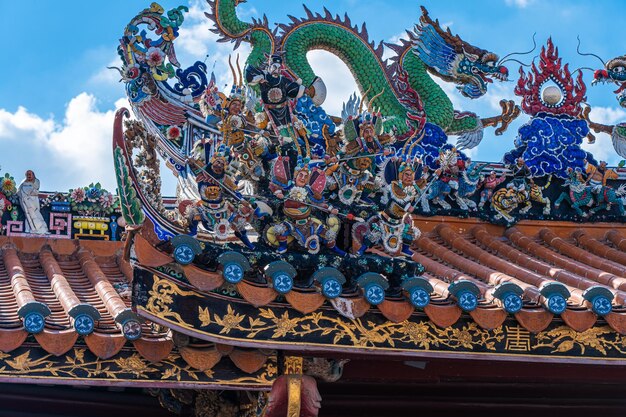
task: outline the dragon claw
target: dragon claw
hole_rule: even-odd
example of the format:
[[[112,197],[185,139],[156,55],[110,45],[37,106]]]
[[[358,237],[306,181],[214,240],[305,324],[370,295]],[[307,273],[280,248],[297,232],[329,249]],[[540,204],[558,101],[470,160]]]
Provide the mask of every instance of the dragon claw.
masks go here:
[[[490,126],[497,127],[494,133],[498,136],[502,135],[508,128],[511,122],[515,120],[521,113],[521,109],[514,101],[510,100],[500,100],[500,106],[502,109],[501,115],[483,119],[481,120],[484,127],[488,127]],[[500,127],[496,126],[500,125]]]

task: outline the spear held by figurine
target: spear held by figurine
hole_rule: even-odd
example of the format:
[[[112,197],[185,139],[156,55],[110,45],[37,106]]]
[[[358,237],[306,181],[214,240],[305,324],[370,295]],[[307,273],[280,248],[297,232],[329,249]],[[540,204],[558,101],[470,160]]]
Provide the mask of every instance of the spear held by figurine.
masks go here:
[[[247,196],[237,193],[225,185],[208,172],[207,170],[199,166],[195,160],[189,159],[187,162],[193,165],[215,182],[220,187],[225,190],[239,202],[251,203],[245,198],[248,197],[256,200],[253,202],[257,204],[262,203],[263,205],[263,211],[268,210],[270,215],[272,214],[271,208],[265,203],[257,199],[266,197],[255,195]],[[332,214],[332,210],[321,206],[296,200],[287,197],[286,199],[299,202],[300,203],[317,209],[324,212]],[[337,216],[343,217],[349,220],[364,221],[362,218],[354,216],[353,214],[336,213]]]

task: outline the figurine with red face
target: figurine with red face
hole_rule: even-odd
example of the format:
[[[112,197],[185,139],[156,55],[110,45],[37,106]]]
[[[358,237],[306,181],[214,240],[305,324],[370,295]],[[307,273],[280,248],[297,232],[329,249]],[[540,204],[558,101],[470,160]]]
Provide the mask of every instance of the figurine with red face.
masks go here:
[[[478,207],[482,209],[486,203],[491,201],[492,196],[496,187],[500,184],[506,179],[504,176],[498,177],[497,176],[495,171],[491,171],[487,177],[483,178],[480,184],[483,189],[480,195],[480,201]]]
[[[203,166],[198,160],[193,162],[200,199],[198,203],[188,209],[187,216],[190,234],[194,236],[198,233],[198,226],[200,222],[206,230],[213,233],[218,240],[226,240],[231,230],[249,249],[254,249],[255,245],[249,239],[246,228],[250,226],[253,215],[263,217],[257,207],[253,207],[249,202],[245,201],[239,191],[238,183],[227,172],[228,156],[223,145],[220,150],[212,155],[209,163]]]
[[[343,149],[339,152],[337,162],[331,164],[327,170],[329,185],[329,190],[335,193],[340,202],[346,205],[362,203],[372,204],[371,196],[380,191],[380,184],[375,180],[378,164],[392,152],[386,145],[391,142],[392,138],[382,133],[382,119],[380,115],[363,112],[358,117],[344,120],[344,124],[349,127],[346,134]]]
[[[385,194],[381,200],[386,206],[383,210],[366,221],[355,224],[353,231],[353,236],[360,245],[357,253],[362,254],[370,247],[379,244],[389,255],[398,255],[402,253],[411,256],[410,246],[421,234],[420,230],[413,226],[413,221],[411,215],[420,201],[425,198],[415,177],[423,175],[420,159],[408,159],[406,160],[392,160],[385,166],[385,170],[381,175],[385,185],[384,190]]]
[[[285,253],[288,248],[288,244],[294,241],[312,255],[318,253],[323,245],[343,255],[342,251],[335,246],[335,239],[340,225],[339,220],[336,216],[337,210],[329,206],[325,201],[323,194],[326,187],[326,177],[324,172],[317,167],[311,166],[307,160],[300,160],[295,168],[292,177],[290,168],[289,157],[279,156],[274,164],[270,189],[276,197],[283,201],[283,208],[284,220],[270,227],[266,233],[266,237],[269,243],[277,247],[279,253]],[[314,212],[329,213],[325,222],[320,220],[313,215]]]

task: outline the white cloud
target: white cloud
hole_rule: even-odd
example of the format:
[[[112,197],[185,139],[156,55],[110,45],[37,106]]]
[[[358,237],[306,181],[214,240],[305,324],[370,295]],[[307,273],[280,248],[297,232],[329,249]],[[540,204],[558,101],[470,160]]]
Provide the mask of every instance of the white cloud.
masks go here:
[[[328,94],[323,106],[328,114],[336,116],[340,116],[343,102],[347,102],[350,95],[356,91],[358,95],[358,89],[354,77],[345,64],[337,56],[325,51],[311,51],[306,55],[315,73],[322,78],[327,88]]]
[[[41,180],[43,189],[61,191],[73,187],[86,185],[92,182],[101,182],[107,189],[112,190],[116,188],[113,166],[111,146],[114,110],[102,112],[97,107],[97,102],[94,96],[84,92],[71,99],[66,108],[63,123],[57,123],[50,117],[46,119],[21,107],[14,113],[0,109],[0,142],[4,146],[6,161],[2,167],[2,172],[9,172],[17,178],[21,178],[21,172],[27,169],[34,169]],[[116,108],[128,105],[126,99],[120,99],[115,104]]]
[[[589,144],[587,140],[583,140],[582,149],[591,153],[598,160],[606,161],[609,165],[614,166],[622,159],[615,152],[609,135],[604,133],[599,134],[593,133],[596,138],[595,143]]]
[[[54,129],[54,123],[51,119],[45,120],[36,115],[29,113],[26,108],[20,106],[15,113],[11,113],[3,109],[0,109],[0,139],[16,140],[21,140],[26,137],[36,140],[41,140],[48,136]]]
[[[535,0],[505,0],[506,5],[521,8],[525,8],[535,2]]]
[[[621,122],[626,121],[626,112],[623,108],[607,107],[592,107],[590,114],[590,119],[594,122],[603,124],[612,125]]]
[[[209,48],[215,44],[219,36],[209,30],[209,21],[205,18],[203,22],[190,25],[183,25],[180,30],[180,35],[175,42],[175,47],[178,54],[182,51],[183,52],[191,55],[198,59],[202,60],[209,52]]]

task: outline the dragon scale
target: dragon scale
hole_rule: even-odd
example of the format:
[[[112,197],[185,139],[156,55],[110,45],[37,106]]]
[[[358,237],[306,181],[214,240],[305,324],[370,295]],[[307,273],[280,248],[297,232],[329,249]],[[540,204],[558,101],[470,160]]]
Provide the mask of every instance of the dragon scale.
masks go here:
[[[306,53],[313,50],[325,50],[332,53],[338,57],[346,64],[353,75],[361,94],[371,97],[383,91],[382,95],[375,100],[374,107],[380,109],[381,113],[391,118],[386,128],[395,127],[398,133],[406,133],[407,127],[404,121],[406,117],[407,109],[399,102],[392,85],[385,71],[385,67],[371,47],[359,37],[354,35],[345,27],[326,22],[312,22],[296,28],[282,37],[281,49],[285,51],[285,63],[296,76],[302,79],[304,85],[310,85],[316,76],[307,59]]]
[[[247,65],[258,65],[265,61],[265,54],[270,54],[275,50],[274,39],[274,35],[267,27],[267,21],[263,23],[259,22],[254,24],[243,22],[237,17],[236,10],[239,0],[208,0],[208,3],[214,13],[204,13],[208,18],[214,21],[216,25],[216,29],[212,29],[213,32],[222,36],[219,42],[235,41],[237,48],[244,39],[251,44],[252,48],[251,52],[246,61]]]
[[[342,20],[326,11],[325,16],[311,13],[305,6],[307,17],[303,19],[291,17],[292,23],[279,25],[279,33],[269,31],[266,27],[266,19],[247,24],[237,17],[236,8],[239,3],[235,0],[215,0],[209,2],[213,10],[213,14],[207,14],[216,24],[214,31],[222,36],[222,41],[233,41],[238,45],[244,40],[251,43],[252,51],[247,60],[247,65],[258,65],[264,60],[264,55],[284,50],[286,67],[307,86],[313,82],[316,76],[307,58],[307,52],[314,50],[326,50],[340,58],[350,68],[362,96],[365,92],[370,97],[383,91],[382,95],[375,101],[375,107],[388,118],[385,129],[393,129],[399,134],[407,133],[411,127],[406,123],[407,113],[420,111],[417,109],[409,109],[399,101],[397,89],[392,81],[396,76],[399,69],[407,72],[410,87],[418,93],[423,105],[428,121],[438,125],[451,134],[476,129],[479,120],[473,115],[456,118],[452,103],[440,86],[428,75],[428,67],[413,50],[410,42],[392,49],[398,54],[397,63],[388,64],[382,57],[383,49],[382,44],[377,47],[369,41],[365,25],[360,31],[352,25],[347,16]]]

